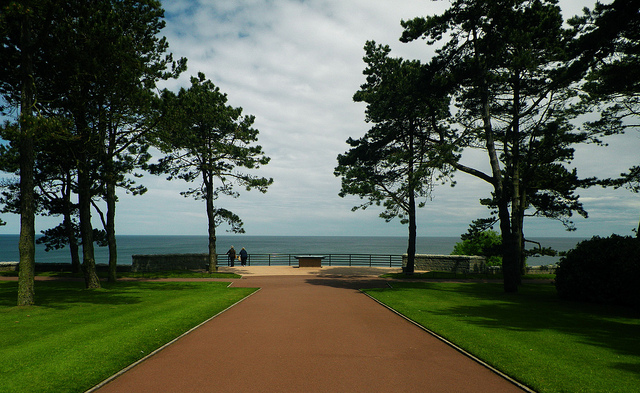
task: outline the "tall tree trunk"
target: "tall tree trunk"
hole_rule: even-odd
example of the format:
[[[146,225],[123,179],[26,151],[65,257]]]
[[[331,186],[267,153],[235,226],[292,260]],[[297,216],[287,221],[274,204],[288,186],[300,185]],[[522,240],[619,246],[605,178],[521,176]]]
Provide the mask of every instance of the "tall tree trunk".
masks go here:
[[[81,272],[81,268],[79,256],[79,249],[78,240],[76,236],[76,231],[74,227],[72,218],[73,214],[73,209],[71,201],[72,188],[71,186],[72,180],[70,170],[66,175],[66,182],[64,196],[64,205],[63,220],[65,231],[69,245],[72,268],[72,273],[77,274]]]
[[[117,280],[117,247],[115,226],[116,204],[116,182],[117,176],[115,172],[115,165],[114,160],[117,141],[116,136],[117,134],[112,123],[108,121],[106,113],[101,111],[99,132],[101,141],[100,146],[103,152],[102,157],[102,162],[104,165],[104,177],[106,192],[105,196],[107,208],[105,227],[109,254],[108,271],[108,281],[114,284]]]
[[[498,214],[503,244],[503,256],[502,267],[504,278],[503,285],[506,293],[517,292],[519,279],[518,276],[518,260],[512,232],[509,210],[508,206],[509,202],[509,197],[505,193],[503,183],[502,173],[498,156],[496,149],[491,120],[491,115],[489,101],[489,92],[486,80],[483,80],[481,90],[482,118],[486,141],[486,146],[489,157],[492,173],[494,192],[498,207]]]
[[[504,219],[501,217],[500,222],[503,246],[503,258],[502,267],[504,279],[503,284],[505,292],[510,293],[517,293],[520,280],[520,275],[518,249],[517,244],[521,241],[513,233],[510,229],[508,217]],[[506,210],[508,216],[508,208],[504,202],[499,208],[499,216],[505,216],[501,212]]]
[[[72,270],[73,274],[80,273],[81,269],[80,261],[79,256],[79,247],[72,221],[71,214],[66,207],[63,221],[66,235],[69,245]]]
[[[409,137],[409,151],[408,176],[408,189],[409,202],[408,206],[409,224],[409,235],[407,253],[407,265],[405,268],[405,274],[410,275],[414,274],[415,268],[416,238],[417,229],[416,218],[415,193],[414,164],[414,151],[413,128]]]
[[[521,182],[520,144],[520,73],[517,69],[514,73],[513,85],[512,118],[510,130],[512,132],[507,141],[511,146],[511,151],[506,153],[509,164],[509,168],[508,172],[512,186],[511,194],[511,228],[517,260],[518,270],[517,280],[518,286],[521,282],[521,276],[525,268],[524,248],[523,237],[523,226],[525,203],[525,189]]]
[[[209,273],[214,273],[218,271],[217,261],[216,236],[215,210],[213,197],[213,177],[208,174],[204,174],[204,180],[206,191],[206,207],[208,222],[208,241],[209,263]]]
[[[87,150],[91,146],[87,124],[83,112],[75,115],[76,121],[76,126],[84,141],[81,146],[78,155],[78,189],[80,230],[82,238],[83,256],[82,268],[84,276],[86,289],[96,289],[101,287],[96,271],[94,251],[93,230],[91,219],[91,202],[92,194],[91,190],[92,180],[89,160],[89,154]]]
[[[107,212],[106,227],[109,255],[109,265],[108,282],[117,282],[117,248],[115,230],[116,193],[116,188],[112,174],[107,176],[107,193],[106,197],[107,201]]]
[[[411,192],[409,198],[410,198],[409,205],[409,235],[407,253],[408,254],[407,265],[405,269],[405,274],[410,275],[414,274],[415,268],[416,243],[417,231],[415,200],[413,192]]]
[[[100,288],[100,282],[97,276],[95,264],[93,237],[93,227],[91,221],[91,194],[90,187],[91,179],[86,168],[79,169],[79,205],[80,227],[82,238],[83,257],[82,268],[85,280],[85,286],[89,289],[95,289]],[[80,165],[86,167],[86,163]]]
[[[20,208],[21,220],[19,246],[19,277],[17,306],[24,306],[33,305],[35,301],[35,285],[34,281],[35,269],[35,216],[34,193],[34,147],[32,123],[33,119],[32,115],[34,98],[34,90],[32,70],[32,58],[31,23],[29,15],[25,12],[21,26],[21,46],[22,92],[21,103],[19,157],[20,161]]]
[[[525,238],[523,230],[524,226],[523,219],[524,221],[524,215],[519,220],[519,225],[518,230],[515,234],[518,240],[517,245],[518,260],[519,271],[518,284],[522,284],[522,276],[526,274],[526,262],[527,260],[525,254]]]
[[[106,200],[107,205],[106,232],[108,245],[109,255],[108,281],[112,283],[117,282],[117,249],[115,225],[116,205],[116,177],[114,161],[116,141],[116,131],[110,130],[106,132],[108,139],[108,145],[105,146],[106,152],[103,160],[105,164]],[[106,121],[100,123],[108,124]]]

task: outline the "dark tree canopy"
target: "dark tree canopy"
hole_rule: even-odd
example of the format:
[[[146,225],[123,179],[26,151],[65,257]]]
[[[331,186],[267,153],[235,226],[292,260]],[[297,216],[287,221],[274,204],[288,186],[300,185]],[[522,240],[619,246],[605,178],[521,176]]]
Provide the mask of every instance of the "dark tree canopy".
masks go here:
[[[447,99],[437,91],[426,91],[420,88],[425,68],[419,61],[408,61],[389,57],[390,50],[388,46],[379,46],[369,41],[365,47],[367,68],[363,72],[368,80],[354,96],[354,101],[367,103],[366,118],[373,126],[362,138],[355,140],[350,138],[347,142],[352,148],[344,154],[339,155],[335,175],[342,178],[342,187],[339,195],[343,197],[349,194],[368,200],[352,210],[363,209],[373,205],[385,207],[379,216],[389,222],[397,216],[403,224],[408,224],[409,232],[407,273],[412,273],[414,269],[415,246],[417,229],[416,208],[424,206],[435,182],[446,179],[447,165],[442,165],[441,156],[437,153],[443,151],[445,128],[440,122],[447,112]]]
[[[222,195],[237,197],[240,195],[233,186],[238,185],[248,191],[254,188],[264,193],[274,179],[257,176],[251,172],[268,163],[270,158],[264,155],[261,146],[256,144],[259,131],[252,127],[256,117],[249,115],[242,115],[242,108],[227,105],[227,96],[200,72],[197,78],[192,76],[190,89],[183,88],[176,94],[166,89],[163,93],[164,106],[160,132],[156,134],[156,144],[166,155],[156,163],[149,166],[152,173],[168,175],[168,181],[175,178],[190,182],[198,181],[199,185],[180,194],[204,200],[206,204],[209,229],[209,243],[210,271],[217,270],[216,235],[216,227],[226,221],[234,232],[243,232],[242,222],[239,216],[224,208],[215,207],[214,202]]]
[[[43,183],[39,185],[33,182],[65,177],[65,187],[79,195],[77,210],[83,245],[83,269],[87,287],[96,288],[101,286],[94,268],[91,210],[99,198],[105,199],[107,206],[106,218],[100,211],[109,241],[110,255],[110,280],[114,278],[116,257],[115,246],[115,188],[120,186],[134,193],[144,192],[127,175],[148,157],[144,135],[158,119],[153,110],[157,100],[156,81],[176,76],[186,67],[186,60],[173,61],[171,54],[166,54],[168,43],[159,34],[165,23],[160,2],[153,0],[95,1],[67,0],[63,1],[44,0],[40,1],[3,1],[0,5],[0,37],[0,88],[4,112],[13,114],[20,108],[19,132],[12,135],[4,131],[3,136],[19,150],[20,198],[25,206],[35,210],[36,202],[32,195],[36,185],[43,196],[50,191]],[[25,250],[32,249],[33,236],[20,236]],[[66,160],[65,169],[47,160],[47,154],[59,161]],[[21,220],[34,214],[21,207]],[[71,231],[71,220],[65,215],[66,227]],[[24,232],[33,233],[33,224]]]
[[[574,144],[589,141],[589,134],[575,131],[570,121],[576,112],[566,111],[586,70],[576,68],[574,58],[567,49],[572,47],[576,31],[564,27],[557,1],[547,0],[490,1],[455,0],[444,14],[417,18],[402,23],[405,29],[401,40],[407,42],[423,38],[429,45],[440,45],[428,66],[434,76],[424,79],[423,86],[447,88],[454,108],[448,119],[451,132],[447,135],[446,144],[462,149],[462,155],[471,148],[485,151],[490,170],[464,165],[457,161],[447,161],[458,170],[477,177],[493,185],[492,196],[483,202],[495,210],[500,227],[503,247],[503,270],[505,274],[505,291],[516,292],[524,265],[524,217],[529,216],[544,216],[562,221],[568,228],[572,228],[571,216],[575,213],[587,216],[574,191],[589,182],[578,177],[568,164],[573,158]]]

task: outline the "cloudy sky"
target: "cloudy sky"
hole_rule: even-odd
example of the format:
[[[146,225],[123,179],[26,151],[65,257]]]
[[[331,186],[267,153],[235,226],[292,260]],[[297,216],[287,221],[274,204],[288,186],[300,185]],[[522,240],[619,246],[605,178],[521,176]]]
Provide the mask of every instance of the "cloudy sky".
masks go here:
[[[364,80],[363,46],[367,40],[390,45],[394,56],[427,60],[433,51],[422,41],[404,45],[398,41],[402,31],[400,20],[440,13],[449,5],[448,1],[414,0],[193,0],[164,1],[167,23],[164,31],[175,57],[187,57],[189,69],[180,79],[164,86],[175,90],[188,84],[189,76],[202,72],[227,94],[231,105],[243,107],[245,114],[256,115],[255,127],[260,130],[259,141],[271,162],[257,173],[274,178],[274,183],[267,193],[243,192],[239,199],[221,198],[217,204],[241,215],[247,235],[367,235],[406,236],[406,228],[397,221],[387,223],[378,217],[379,209],[352,212],[350,208],[360,202],[356,197],[339,198],[340,180],[333,175],[337,155],[347,150],[346,138],[362,136],[370,126],[364,122],[364,104],[353,102],[352,97]],[[166,182],[164,178],[147,175],[141,181],[150,189],[146,195],[134,197],[121,193],[117,216],[117,233],[122,234],[206,235],[205,204],[179,195],[188,185],[180,181]],[[589,237],[593,235],[628,234],[637,226],[640,213],[640,196],[625,190],[592,189],[580,193],[590,216],[587,220],[576,218],[577,232],[567,233],[559,222],[529,219],[524,225],[528,236],[570,236]],[[487,209],[479,205],[478,200],[489,195],[490,186],[463,173],[456,175],[457,187],[437,186],[433,197],[419,213],[418,236],[460,236],[474,218],[487,217]],[[590,147],[579,150],[574,163],[581,176],[615,176],[638,162],[640,133],[634,132],[612,140],[607,148]],[[563,0],[561,4],[565,15],[575,15],[585,6],[593,6],[591,1]],[[2,215],[8,225],[0,228],[0,233],[19,233],[18,217]],[[467,163],[486,169],[486,156],[476,153],[465,158]],[[54,225],[51,219],[37,218],[38,231]]]

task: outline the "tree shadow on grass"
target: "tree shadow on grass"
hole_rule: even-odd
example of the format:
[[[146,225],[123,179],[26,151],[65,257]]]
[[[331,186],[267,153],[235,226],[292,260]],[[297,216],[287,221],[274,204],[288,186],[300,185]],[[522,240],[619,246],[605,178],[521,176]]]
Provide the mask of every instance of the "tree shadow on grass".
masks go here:
[[[447,292],[464,293],[463,302],[444,308],[428,311],[433,314],[454,318],[465,323],[496,330],[496,334],[505,329],[525,332],[554,331],[580,338],[583,343],[611,350],[620,355],[640,357],[640,341],[638,337],[640,330],[640,312],[628,307],[605,305],[567,301],[558,298],[554,287],[548,284],[533,284],[523,285],[518,294],[506,294],[500,284],[467,283],[456,285],[445,285],[438,283],[403,283],[396,286],[396,290],[401,291],[405,288],[412,287],[428,289],[434,298],[447,298]],[[611,366],[640,375],[640,365],[636,363],[620,363]]]
[[[45,308],[66,309],[81,304],[106,305],[115,305],[139,303],[143,291],[182,291],[192,289],[193,283],[181,282],[162,283],[154,282],[119,282],[115,284],[103,283],[103,288],[92,290],[85,289],[84,282],[72,281],[38,281],[35,286],[35,292],[36,306]],[[0,282],[0,307],[16,307],[18,286],[17,282]]]
[[[354,290],[376,288],[388,288],[387,280],[374,277],[358,277],[326,276],[324,277],[317,277],[306,279],[305,282],[312,285],[328,286],[330,287],[342,289],[350,289]]]

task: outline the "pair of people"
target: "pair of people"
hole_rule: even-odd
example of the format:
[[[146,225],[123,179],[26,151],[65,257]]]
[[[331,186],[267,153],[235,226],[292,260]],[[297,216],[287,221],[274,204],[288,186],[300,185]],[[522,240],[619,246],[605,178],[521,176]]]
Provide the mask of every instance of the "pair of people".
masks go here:
[[[236,258],[236,252],[233,246],[232,245],[228,252],[227,250],[228,260],[231,267],[234,267]],[[240,250],[239,257],[242,266],[246,266],[247,261],[248,257],[248,253],[244,247]]]

